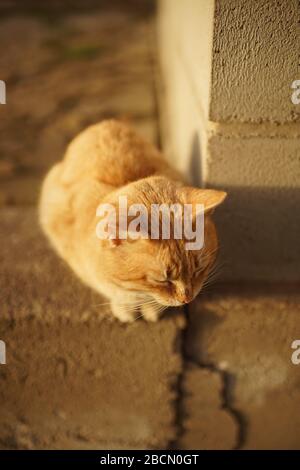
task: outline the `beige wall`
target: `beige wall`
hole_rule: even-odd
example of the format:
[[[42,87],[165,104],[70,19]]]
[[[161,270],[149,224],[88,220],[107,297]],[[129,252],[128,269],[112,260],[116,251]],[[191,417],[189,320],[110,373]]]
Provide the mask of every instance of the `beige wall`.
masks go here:
[[[164,90],[161,107],[164,111],[164,148],[177,167],[185,172],[195,184],[227,189],[230,194],[226,204],[217,214],[227,271],[224,275],[227,279],[284,280],[299,279],[300,250],[295,249],[300,238],[300,213],[298,209],[300,200],[300,132],[299,119],[300,105],[294,105],[291,100],[291,83],[298,78],[298,53],[300,46],[299,20],[300,8],[298,0],[214,0],[187,0],[160,0],[159,33]]]
[[[213,121],[255,122],[260,123],[264,121],[276,123],[282,123],[296,121],[299,117],[300,109],[295,108],[291,101],[291,83],[298,77],[300,32],[299,27],[299,21],[300,9],[298,0],[216,0],[215,4],[212,81],[209,118]]]
[[[209,110],[209,89],[210,85],[214,6],[213,0],[196,2],[192,0],[181,1],[166,0],[159,3],[160,11],[158,17],[158,32],[160,40],[159,54],[160,52],[163,77],[162,102],[161,111],[163,115],[163,145],[167,154],[175,164],[188,178],[195,179],[196,183],[201,181],[201,176],[205,171],[205,161],[199,158],[199,154],[205,152],[206,144],[206,126]],[[201,76],[201,81],[197,78]]]

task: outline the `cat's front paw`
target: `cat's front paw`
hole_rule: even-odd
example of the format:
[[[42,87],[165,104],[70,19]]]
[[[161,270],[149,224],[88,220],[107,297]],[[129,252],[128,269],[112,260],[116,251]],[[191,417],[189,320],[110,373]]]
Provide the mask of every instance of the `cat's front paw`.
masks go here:
[[[154,322],[158,321],[160,314],[160,313],[159,309],[155,308],[155,306],[146,304],[146,305],[141,306],[141,312],[144,319],[150,322]]]
[[[111,302],[111,310],[114,316],[120,321],[124,323],[131,323],[135,321],[135,311],[131,309],[127,306],[122,305],[115,302]]]

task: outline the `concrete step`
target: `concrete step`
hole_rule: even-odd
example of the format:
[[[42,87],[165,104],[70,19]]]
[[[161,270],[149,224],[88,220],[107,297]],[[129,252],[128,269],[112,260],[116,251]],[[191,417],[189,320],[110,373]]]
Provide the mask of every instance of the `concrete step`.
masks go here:
[[[181,313],[171,312],[155,325],[138,320],[131,325],[121,324],[111,316],[105,300],[84,286],[52,250],[38,228],[35,209],[7,208],[1,210],[1,237],[0,274],[1,294],[0,339],[6,342],[8,364],[0,366],[0,448],[164,448],[170,446],[188,449],[274,448],[300,448],[299,429],[300,368],[291,362],[291,343],[300,337],[299,323],[300,295],[297,286],[265,286],[258,284],[235,287],[226,285],[214,294],[200,296],[190,307],[187,327],[183,336],[184,319]]]
[[[267,285],[255,283],[246,285],[224,286],[212,294],[201,297],[191,305],[185,344],[187,358],[203,370],[209,370],[219,375],[223,382],[223,407],[232,414],[239,428],[237,446],[247,449],[300,449],[299,427],[300,423],[300,365],[293,365],[291,358],[294,351],[291,346],[293,341],[300,338],[300,290],[297,284],[289,285],[279,284]],[[192,426],[202,430],[203,423],[195,421],[198,412],[198,405],[209,393],[198,380],[191,393],[190,404],[186,412],[193,424],[186,424],[187,428]],[[199,437],[198,445],[194,442],[196,448],[201,448],[202,441]],[[218,425],[216,420],[214,432],[218,432]],[[221,439],[218,445],[223,444]]]
[[[176,384],[182,371],[181,348],[181,332],[184,322],[181,314],[170,314],[158,323],[150,324],[140,319],[130,325],[122,324],[112,318],[107,307],[101,305],[105,300],[84,286],[52,250],[38,228],[35,209],[8,208],[1,210],[1,227],[0,243],[2,247],[0,258],[1,270],[0,276],[1,296],[0,339],[6,342],[7,364],[0,366],[0,448],[33,448],[38,449],[53,448],[166,448],[177,436],[175,403],[178,398]]]

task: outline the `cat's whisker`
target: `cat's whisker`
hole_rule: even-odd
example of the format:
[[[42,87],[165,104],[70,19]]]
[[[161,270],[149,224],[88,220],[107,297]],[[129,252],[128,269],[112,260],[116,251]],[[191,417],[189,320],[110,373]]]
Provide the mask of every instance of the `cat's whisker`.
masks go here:
[[[212,280],[216,278],[220,275],[221,271],[219,268],[217,268],[209,272],[207,276],[204,281],[204,283]]]
[[[139,303],[133,302],[121,302],[120,305],[129,307],[134,308],[134,307],[139,308],[143,306],[144,305],[149,305],[153,303],[154,305],[155,301],[147,301],[145,302],[137,302]],[[104,302],[106,303],[93,304],[92,307],[97,307],[109,305],[112,303],[110,302]]]
[[[211,256],[217,253],[218,249],[216,249],[218,248],[211,250],[207,252],[203,255],[201,255],[201,259],[202,261],[207,259],[211,258]]]
[[[215,271],[217,272],[214,272],[205,279],[205,282],[210,281],[216,279],[220,277],[220,271]]]
[[[203,289],[207,288],[209,286],[218,280],[220,276],[222,270],[222,266],[219,264],[218,266],[217,262],[212,268],[208,274],[206,278],[203,283],[202,288]]]
[[[139,308],[143,306],[150,305],[154,305],[154,302],[152,301],[147,301],[143,302],[124,302],[120,304],[125,306],[132,307],[139,307]]]
[[[150,299],[143,302],[139,301],[135,302],[120,302],[120,306],[131,309],[131,310],[136,311],[140,309],[144,306],[154,306],[158,305],[156,301],[154,299]]]
[[[134,319],[134,322],[138,320],[139,318],[143,317],[143,313],[142,313]]]
[[[212,275],[216,273],[220,273],[224,266],[224,264],[222,261],[221,263],[217,261],[217,262],[214,263],[209,272],[207,277],[209,278]]]
[[[221,277],[222,272],[221,270],[217,270],[208,277],[207,278],[205,281],[205,282],[209,282],[220,279],[220,275]]]
[[[206,285],[211,283],[219,279],[220,277],[220,272],[215,272],[217,273],[214,273],[210,276],[206,278],[203,284]]]
[[[209,285],[204,288],[204,289],[199,292],[202,294],[209,294],[213,293],[215,294],[220,289],[220,285],[218,283],[214,283],[214,284]]]

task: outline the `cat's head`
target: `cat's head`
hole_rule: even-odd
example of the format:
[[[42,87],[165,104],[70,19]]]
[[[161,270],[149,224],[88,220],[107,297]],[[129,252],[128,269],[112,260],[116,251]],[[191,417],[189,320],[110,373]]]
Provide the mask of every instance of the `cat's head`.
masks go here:
[[[102,248],[101,262],[107,277],[115,286],[130,292],[148,296],[165,306],[177,306],[191,302],[200,291],[214,264],[218,249],[218,241],[215,226],[210,216],[215,208],[222,203],[226,196],[225,192],[213,190],[200,189],[182,186],[162,177],[150,177],[131,184],[109,195],[105,202],[116,208],[117,223],[116,232],[107,224],[108,220],[104,216],[101,220],[102,225],[108,233],[109,239],[101,240]],[[189,216],[192,221],[191,229],[195,230],[198,214],[196,209],[200,204],[204,206],[204,226],[203,230],[204,238],[200,248],[194,249],[187,249],[187,239],[182,225],[182,239],[175,239],[174,232],[175,219],[171,210],[170,239],[162,239],[162,219],[159,217],[159,239],[153,239],[154,227],[155,223],[151,217],[154,204],[158,205],[166,204],[170,207],[176,203],[184,209],[184,204],[189,204],[192,212]],[[147,209],[148,218],[146,226],[137,225],[137,233],[133,233],[130,223],[138,219],[129,214],[125,226],[120,227],[119,212],[120,196],[127,199],[127,208],[134,204],[143,205]],[[182,217],[182,224],[186,220]]]

